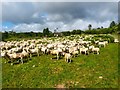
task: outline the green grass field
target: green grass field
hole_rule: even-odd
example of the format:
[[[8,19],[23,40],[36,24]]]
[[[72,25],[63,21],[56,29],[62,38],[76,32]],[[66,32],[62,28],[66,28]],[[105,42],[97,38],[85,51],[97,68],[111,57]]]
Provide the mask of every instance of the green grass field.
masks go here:
[[[53,57],[50,55],[42,55],[38,57],[36,57],[38,56],[32,57],[32,59],[27,62],[23,64],[19,64],[11,66],[10,63],[5,63],[5,59],[0,59],[1,60],[2,60],[2,87],[5,88],[53,88],[59,85],[60,85],[67,88],[118,88],[118,44],[112,43],[109,44],[109,45],[104,48],[102,48],[100,49],[100,53],[99,55],[93,54],[92,53],[88,55],[81,55],[77,57],[71,59],[74,61],[71,63],[66,63],[64,59],[56,60],[52,60],[51,58]],[[36,65],[35,66],[35,67],[32,66]]]

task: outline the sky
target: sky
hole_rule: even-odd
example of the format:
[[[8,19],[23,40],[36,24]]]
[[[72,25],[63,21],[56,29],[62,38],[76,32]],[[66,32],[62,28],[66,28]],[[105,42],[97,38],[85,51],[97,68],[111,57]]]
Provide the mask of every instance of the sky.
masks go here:
[[[58,28],[58,32],[62,31],[66,31],[75,29],[79,29],[84,30],[88,29],[88,25],[91,24],[92,26],[92,28],[97,28],[102,26],[106,28],[107,26],[108,28],[112,20],[113,21],[118,22],[118,3],[116,2],[2,2],[2,14],[2,23],[1,21],[0,24],[2,24],[0,31],[10,31],[12,30],[16,32],[28,32],[32,31],[37,32],[42,32],[44,28],[48,28],[47,27],[53,32],[56,28]]]

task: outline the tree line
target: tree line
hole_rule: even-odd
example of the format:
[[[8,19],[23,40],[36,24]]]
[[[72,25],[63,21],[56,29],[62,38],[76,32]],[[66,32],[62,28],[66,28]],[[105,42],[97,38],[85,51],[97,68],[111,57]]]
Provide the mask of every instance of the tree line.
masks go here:
[[[75,30],[64,31],[62,32],[57,33],[53,32],[50,31],[49,28],[47,28],[43,29],[43,32],[25,32],[17,33],[13,31],[8,31],[10,32],[4,31],[6,32],[1,32],[2,34],[2,40],[4,40],[10,38],[33,38],[37,37],[35,38],[39,37],[37,38],[42,37],[52,37],[56,35],[54,34],[58,34],[58,36],[66,36],[79,34],[79,35],[84,33],[85,34],[110,34],[115,33],[119,31],[118,28],[120,25],[120,24],[116,24],[113,20],[110,24],[109,28],[103,28],[102,26],[95,29],[92,29],[92,25],[90,23],[88,26],[88,30],[83,31],[79,29]]]

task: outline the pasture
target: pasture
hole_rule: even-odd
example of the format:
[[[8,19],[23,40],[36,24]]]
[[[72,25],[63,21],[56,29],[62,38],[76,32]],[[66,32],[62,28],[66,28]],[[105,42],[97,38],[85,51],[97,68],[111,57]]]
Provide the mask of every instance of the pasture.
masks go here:
[[[31,57],[31,59],[23,64],[10,65],[10,63],[5,63],[5,62],[4,58],[0,58],[0,60],[2,63],[2,88],[54,88],[58,87],[58,88],[62,87],[67,88],[118,88],[118,44],[116,43],[110,43],[104,48],[100,48],[100,54],[98,55],[92,53],[88,55],[83,55],[85,54],[80,55],[77,57],[72,58],[73,63],[68,63],[63,59],[55,60],[50,58],[54,57],[51,55],[45,55],[35,56]]]

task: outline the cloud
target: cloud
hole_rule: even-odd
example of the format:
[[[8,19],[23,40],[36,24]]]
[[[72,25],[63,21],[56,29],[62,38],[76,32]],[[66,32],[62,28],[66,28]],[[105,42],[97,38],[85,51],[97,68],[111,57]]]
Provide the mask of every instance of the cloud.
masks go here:
[[[17,31],[28,31],[32,30],[36,31],[41,30],[44,28],[48,27],[53,30],[54,30],[54,28],[58,27],[60,31],[75,29],[76,28],[84,29],[88,28],[88,24],[92,24],[95,28],[96,27],[102,26],[107,27],[112,20],[117,21],[118,15],[118,7],[117,2],[18,2],[3,2],[2,5],[2,21],[5,22],[11,22],[17,25],[12,28],[13,29]]]
[[[18,32],[32,32],[30,31],[38,32],[42,32],[44,28],[48,28],[47,27],[51,30],[50,31],[54,32],[55,29],[58,28],[57,32],[58,30],[58,32],[63,31],[68,31],[69,30],[70,31],[75,29],[79,29],[83,30],[88,29],[88,24],[91,24],[92,22],[92,28],[97,28],[102,26],[106,28],[107,27],[110,25],[108,24],[112,21],[106,21],[102,23],[98,22],[100,23],[96,23],[95,21],[90,22],[92,21],[84,21],[81,19],[77,19],[79,20],[76,20],[72,23],[68,23],[66,24],[62,22],[48,22],[44,24],[38,24],[34,23],[30,24],[24,24],[26,23],[22,24],[19,24],[11,28],[5,27],[3,27],[3,31],[11,31],[12,30]]]

